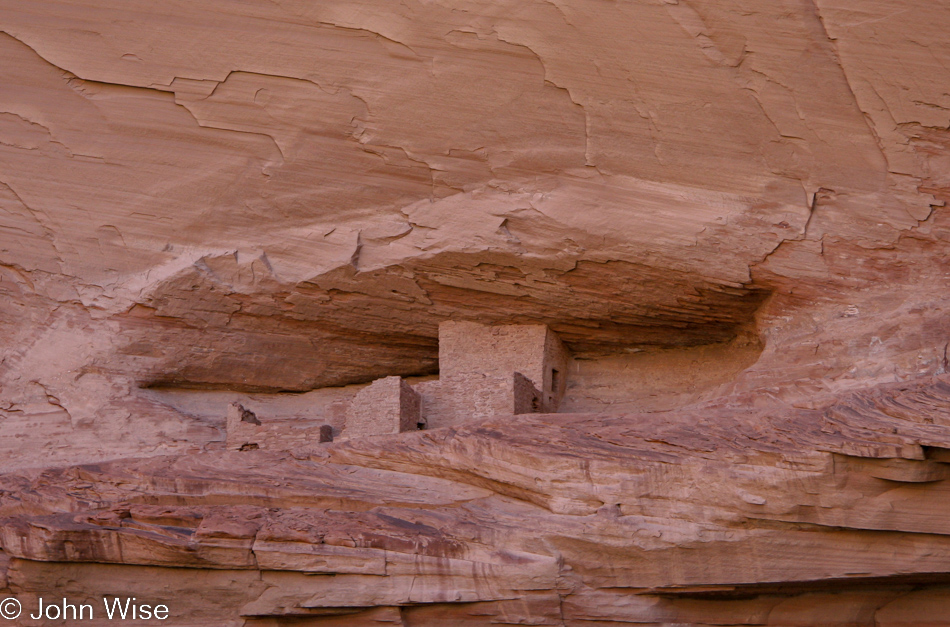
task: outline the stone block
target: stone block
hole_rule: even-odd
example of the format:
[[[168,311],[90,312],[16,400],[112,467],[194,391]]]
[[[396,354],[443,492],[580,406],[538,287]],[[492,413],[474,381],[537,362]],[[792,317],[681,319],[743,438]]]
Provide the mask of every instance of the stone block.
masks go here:
[[[424,392],[425,417],[433,427],[452,425],[498,415],[556,411],[565,388],[565,378],[570,358],[569,352],[557,336],[545,325],[509,325],[489,326],[468,322],[449,321],[441,324],[439,330],[439,352],[440,374],[438,385],[427,385]]]
[[[542,394],[533,383],[530,379],[518,372],[515,372],[512,379],[512,413],[516,415],[520,414],[537,413],[541,411],[542,403]]]
[[[377,380],[356,394],[347,412],[345,424],[342,434],[342,438],[351,438],[400,433],[418,429],[421,421],[420,404],[420,397],[401,377],[392,376]]]

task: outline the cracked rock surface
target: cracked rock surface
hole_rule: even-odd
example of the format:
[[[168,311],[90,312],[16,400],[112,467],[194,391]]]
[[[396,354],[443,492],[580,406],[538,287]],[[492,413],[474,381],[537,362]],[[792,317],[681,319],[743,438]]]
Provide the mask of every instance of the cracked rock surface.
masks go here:
[[[945,522],[950,459],[947,298],[950,271],[950,14],[940,2],[836,0],[578,0],[234,1],[0,0],[0,473],[0,597],[122,594],[175,600],[174,615],[181,625],[949,625],[950,553]],[[505,416],[457,427],[279,451],[224,452],[225,408],[237,400],[267,419],[317,414],[337,430],[348,398],[373,379],[395,375],[426,382],[438,375],[438,325],[446,320],[548,325],[574,354],[559,414]]]

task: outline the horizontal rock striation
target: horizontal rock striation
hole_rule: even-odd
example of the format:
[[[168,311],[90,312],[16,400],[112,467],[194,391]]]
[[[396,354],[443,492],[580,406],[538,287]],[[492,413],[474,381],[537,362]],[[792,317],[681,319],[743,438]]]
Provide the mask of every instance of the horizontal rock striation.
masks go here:
[[[168,605],[177,624],[251,626],[707,625],[885,627],[950,625],[950,550],[946,527],[950,466],[950,306],[950,169],[950,16],[940,2],[829,0],[766,2],[759,0],[404,0],[158,3],[141,0],[0,0],[0,593],[34,609],[39,599],[132,596]],[[439,327],[544,326],[564,344],[537,364],[486,344],[476,367],[460,372],[440,353]],[[378,379],[399,383],[398,425],[378,429]],[[325,442],[345,429],[348,411],[377,436]],[[490,378],[503,403],[473,411]]]
[[[653,416],[535,415],[456,428],[324,445],[289,455],[256,451],[123,461],[4,476],[0,512],[6,517],[0,531],[9,589],[37,594],[50,567],[69,563],[85,595],[98,594],[93,575],[110,563],[160,572],[180,568],[219,571],[239,582],[249,570],[262,585],[246,586],[226,620],[252,625],[293,617],[344,618],[351,624],[373,624],[387,616],[413,624],[588,624],[664,624],[851,625],[874,620],[883,625],[924,624],[950,600],[950,543],[945,530],[946,477],[950,476],[950,382],[943,378],[858,392],[817,411],[782,407],[741,411],[712,407]],[[203,588],[173,599],[181,608],[199,606]]]

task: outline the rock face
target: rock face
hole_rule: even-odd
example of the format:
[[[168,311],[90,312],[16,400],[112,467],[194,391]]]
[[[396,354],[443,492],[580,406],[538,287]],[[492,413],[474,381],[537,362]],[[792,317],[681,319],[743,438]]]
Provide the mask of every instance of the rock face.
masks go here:
[[[15,595],[30,612],[44,599],[126,596],[167,604],[177,625],[215,625],[950,625],[950,536],[946,527],[950,466],[949,317],[950,199],[950,15],[939,2],[704,0],[320,1],[158,3],[139,0],[0,0],[0,483],[0,599]],[[378,379],[399,383],[391,434],[329,443],[356,413],[372,427]],[[544,329],[539,342],[483,343],[485,354],[450,351],[450,329]],[[420,395],[423,432],[411,429],[412,401],[402,386]],[[461,400],[462,389],[511,406]]]

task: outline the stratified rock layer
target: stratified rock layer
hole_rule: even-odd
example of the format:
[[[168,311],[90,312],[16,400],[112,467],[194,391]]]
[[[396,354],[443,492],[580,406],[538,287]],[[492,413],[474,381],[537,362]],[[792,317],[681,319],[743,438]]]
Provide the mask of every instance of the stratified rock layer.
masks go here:
[[[0,541],[10,559],[7,586],[27,600],[47,593],[51,573],[70,578],[72,596],[118,594],[129,585],[101,579],[111,564],[129,566],[133,582],[146,577],[134,595],[167,603],[181,624],[200,624],[209,607],[219,608],[221,624],[279,624],[289,617],[309,617],[313,624],[373,625],[390,620],[407,625],[522,624],[944,625],[950,597],[947,479],[950,472],[950,381],[944,377],[916,385],[896,385],[850,396],[821,410],[733,411],[714,408],[652,416],[545,415],[319,446],[282,455],[257,451],[124,461],[5,476],[2,486]],[[231,585],[227,609],[202,600],[219,585]],[[217,571],[198,586],[189,572],[178,579],[177,568]]]
[[[0,0],[0,471],[0,592],[24,599],[121,594],[168,601],[179,624],[202,625],[924,625],[950,625],[950,546],[947,542],[948,414],[950,126],[950,14],[940,2],[704,0],[405,0],[158,3],[141,0]],[[549,326],[570,352],[558,414],[458,418],[449,428],[323,445],[299,436],[297,419],[339,434],[348,405],[373,379],[403,376],[422,389],[439,387],[438,327],[445,321]],[[293,450],[225,451],[225,413],[236,402],[293,436]]]

